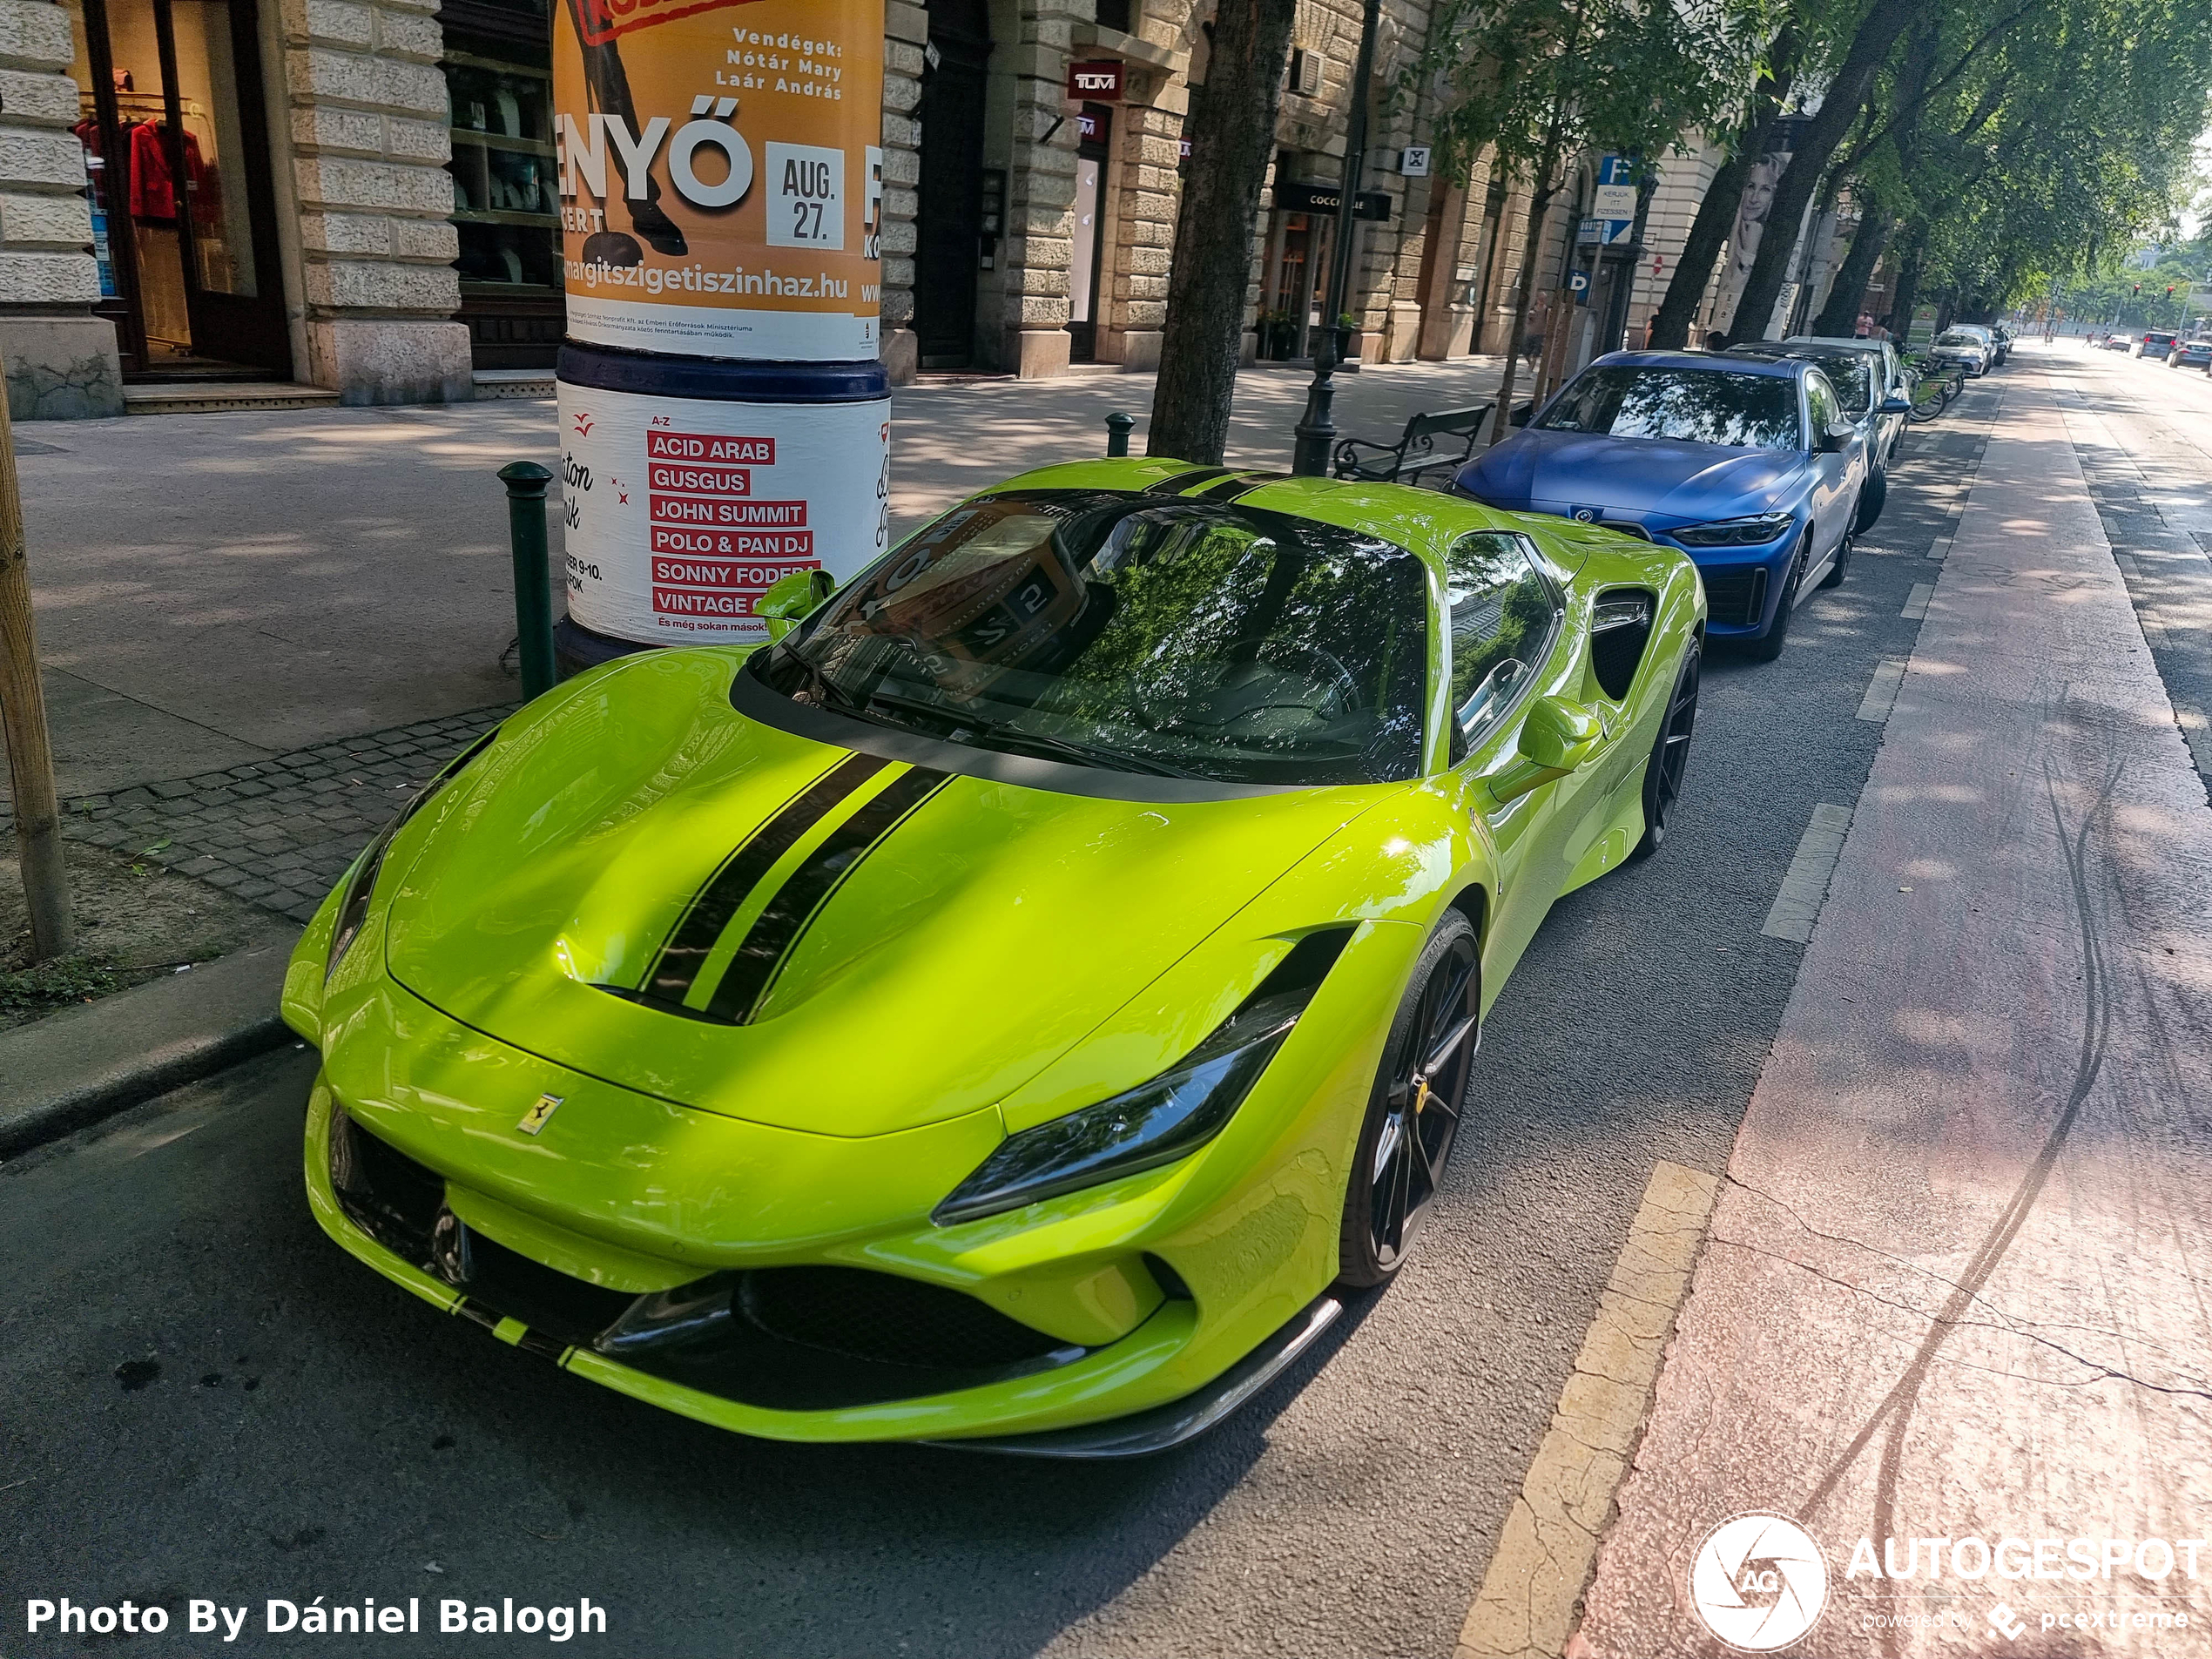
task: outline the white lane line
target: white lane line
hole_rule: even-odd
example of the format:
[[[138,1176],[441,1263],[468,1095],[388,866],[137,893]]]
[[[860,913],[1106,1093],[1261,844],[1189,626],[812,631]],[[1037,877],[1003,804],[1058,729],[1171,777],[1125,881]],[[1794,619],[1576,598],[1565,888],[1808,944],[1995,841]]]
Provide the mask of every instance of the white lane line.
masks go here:
[[[1907,670],[1906,658],[1885,658],[1877,667],[1856,717],[1860,719],[1883,724],[1888,718],[1900,690]]]
[[[1641,1433],[1662,1359],[1709,1224],[1718,1182],[1703,1172],[1663,1161],[1656,1165],[1551,1422],[1504,1524],[1480,1591],[1463,1623],[1453,1659],[1558,1659],[1570,1640],[1572,1615],[1589,1578],[1598,1538],[1610,1520],[1616,1492]]]
[[[1918,620],[1925,619],[1934,590],[1934,584],[1927,583],[1918,583],[1913,584],[1900,615],[1903,619]]]
[[[1816,806],[1761,932],[1766,936],[1803,943],[1810,941],[1851,819],[1851,809],[1823,802]]]

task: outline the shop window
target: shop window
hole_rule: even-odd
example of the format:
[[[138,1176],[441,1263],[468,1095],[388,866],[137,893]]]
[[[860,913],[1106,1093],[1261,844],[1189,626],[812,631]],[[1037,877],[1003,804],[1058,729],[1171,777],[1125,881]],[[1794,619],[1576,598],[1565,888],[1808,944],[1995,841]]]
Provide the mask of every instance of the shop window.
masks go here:
[[[442,11],[445,39],[444,69],[448,87],[462,319],[470,330],[473,361],[478,368],[550,368],[565,329],[551,103],[550,13],[544,0],[507,5],[480,0],[450,0]]]
[[[278,280],[253,8],[247,0],[68,0],[79,106],[73,130],[82,149],[100,295],[94,309],[114,320],[126,375],[251,378],[289,372],[289,344]]]

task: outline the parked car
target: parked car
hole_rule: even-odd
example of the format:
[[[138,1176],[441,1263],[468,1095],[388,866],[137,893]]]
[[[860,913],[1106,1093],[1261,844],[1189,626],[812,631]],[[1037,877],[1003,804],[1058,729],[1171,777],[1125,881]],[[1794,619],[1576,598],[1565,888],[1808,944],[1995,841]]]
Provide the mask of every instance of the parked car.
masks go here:
[[[2010,352],[2016,341],[2017,336],[2009,325],[2000,321],[1988,327],[1994,347],[1994,364],[2000,367],[2008,362]]]
[[[2131,355],[2148,359],[2152,358],[2163,359],[2168,356],[2180,337],[2175,331],[2154,330],[2145,332],[2131,350]]]
[[[1629,351],[1599,357],[1556,395],[1524,429],[1460,469],[1453,488],[1495,507],[1627,526],[1687,553],[1697,564],[1710,604],[1710,636],[1740,642],[1764,660],[1780,654],[1796,604],[1816,585],[1832,586],[1843,580],[1868,468],[1865,437],[1847,418],[1833,386],[1817,365],[1793,358],[1766,361],[1728,354]]]
[[[1477,1060],[1480,1021],[1554,899],[1662,839],[1695,723],[1705,602],[1691,565],[1672,548],[1390,485],[1251,477],[1232,502],[1217,468],[1134,458],[1052,467],[971,497],[831,593],[818,572],[792,572],[759,600],[772,644],[652,651],[582,676],[532,702],[462,755],[357,860],[306,930],[287,973],[283,1015],[321,1053],[302,1136],[307,1200],[319,1225],[368,1271],[572,1375],[711,1425],[787,1441],[949,1440],[1055,1456],[1124,1456],[1177,1444],[1224,1417],[1415,1249],[1464,1110],[1509,1113],[1514,1083]]]
[[[1854,348],[1795,340],[1778,342],[1757,342],[1733,347],[1729,354],[1769,361],[1792,359],[1811,362],[1821,369],[1835,389],[1846,418],[1859,428],[1865,446],[1868,470],[1852,533],[1864,534],[1878,520],[1886,497],[1888,468],[1907,426],[1911,402],[1908,392],[1892,393],[1882,379],[1883,365],[1878,354]]]
[[[2122,332],[2116,332],[2105,336],[2101,342],[2103,348],[2107,350],[2133,353],[2135,346],[2135,340],[2132,334]]]
[[[1956,325],[1936,337],[1926,354],[1931,363],[1939,366],[1955,365],[1963,368],[1970,377],[1979,377],[1986,374],[1991,365],[1992,344],[1980,331]]]
[[[1837,348],[1864,353],[1878,361],[1881,398],[1901,395],[1909,398],[1914,380],[1894,341],[1871,338],[1797,335],[1787,338],[1781,344]],[[1898,430],[1900,437],[1906,423],[1899,420]]]
[[[2167,362],[2169,367],[2189,368],[2202,368],[2212,374],[2212,337],[2177,341],[2168,354]]]

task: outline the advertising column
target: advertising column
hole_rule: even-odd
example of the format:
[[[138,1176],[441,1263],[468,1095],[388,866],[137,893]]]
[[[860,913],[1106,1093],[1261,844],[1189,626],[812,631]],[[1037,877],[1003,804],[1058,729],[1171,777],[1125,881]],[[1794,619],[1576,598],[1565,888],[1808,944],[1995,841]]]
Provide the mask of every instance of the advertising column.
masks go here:
[[[587,664],[643,645],[747,642],[766,637],[753,605],[768,584],[792,571],[823,568],[841,582],[880,552],[887,537],[888,387],[878,354],[883,0],[562,0],[554,22],[554,89],[569,340],[558,367],[569,617],[560,630],[563,656]]]

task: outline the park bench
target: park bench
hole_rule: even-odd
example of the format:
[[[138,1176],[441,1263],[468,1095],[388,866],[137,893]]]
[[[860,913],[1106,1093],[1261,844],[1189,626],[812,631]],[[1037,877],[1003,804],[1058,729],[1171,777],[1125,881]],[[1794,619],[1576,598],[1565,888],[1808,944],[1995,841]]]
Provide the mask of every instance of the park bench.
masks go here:
[[[1439,469],[1454,471],[1471,458],[1476,441],[1494,405],[1485,403],[1461,408],[1413,415],[1394,445],[1349,437],[1339,442],[1334,453],[1334,475],[1338,479],[1416,483],[1423,472]]]

